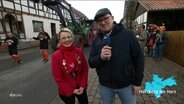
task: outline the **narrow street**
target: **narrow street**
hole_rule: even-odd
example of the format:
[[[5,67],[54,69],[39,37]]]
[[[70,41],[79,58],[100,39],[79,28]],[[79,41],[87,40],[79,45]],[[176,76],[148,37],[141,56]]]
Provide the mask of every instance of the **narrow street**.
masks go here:
[[[14,64],[12,63],[11,58],[3,59],[5,60],[0,60],[0,92],[1,90],[0,97],[0,104],[48,104],[52,98],[53,99],[56,96],[57,90],[55,83],[52,78],[50,66],[50,61],[46,63],[43,63],[40,57],[39,50],[40,49],[36,47],[31,50],[26,51],[26,53],[21,52],[26,50],[20,50],[20,53],[22,55],[23,63],[21,64]]]

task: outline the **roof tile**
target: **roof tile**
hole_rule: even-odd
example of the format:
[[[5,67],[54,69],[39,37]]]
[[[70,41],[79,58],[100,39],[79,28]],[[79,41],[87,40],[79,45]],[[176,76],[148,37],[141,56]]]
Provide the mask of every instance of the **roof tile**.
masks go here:
[[[184,9],[184,0],[138,0],[138,2],[142,5],[148,10],[152,11],[153,10],[167,10],[174,9],[172,10],[177,9]]]

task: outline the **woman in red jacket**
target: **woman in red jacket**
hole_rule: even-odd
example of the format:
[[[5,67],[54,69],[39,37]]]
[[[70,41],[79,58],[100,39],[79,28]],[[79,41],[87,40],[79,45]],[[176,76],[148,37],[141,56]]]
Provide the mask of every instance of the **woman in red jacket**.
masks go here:
[[[52,56],[52,72],[55,80],[58,86],[59,94],[60,98],[67,104],[75,104],[75,98],[76,96],[80,104],[88,104],[88,100],[86,91],[88,79],[88,65],[86,60],[84,54],[81,49],[75,47],[73,43],[74,41],[73,33],[67,28],[62,28],[58,35],[58,37],[60,45],[59,49],[54,52]]]

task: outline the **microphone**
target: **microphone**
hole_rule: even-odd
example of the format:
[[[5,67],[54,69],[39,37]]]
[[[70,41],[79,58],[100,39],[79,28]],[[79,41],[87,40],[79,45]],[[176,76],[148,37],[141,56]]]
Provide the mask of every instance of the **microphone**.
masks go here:
[[[106,35],[104,35],[103,40],[104,45],[110,45],[111,41],[110,36]]]
[[[103,43],[105,47],[107,45],[110,46],[111,42],[110,36],[108,35],[104,35],[103,39]],[[107,57],[106,60],[110,60],[110,57]]]

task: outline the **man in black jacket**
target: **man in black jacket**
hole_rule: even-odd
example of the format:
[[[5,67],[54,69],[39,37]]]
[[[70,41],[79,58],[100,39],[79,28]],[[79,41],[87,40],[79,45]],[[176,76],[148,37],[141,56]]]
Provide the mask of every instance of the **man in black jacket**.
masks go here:
[[[90,55],[88,61],[91,68],[96,68],[97,74],[99,78],[100,85],[99,90],[99,92],[101,96],[103,104],[111,104],[113,103],[113,99],[116,93],[117,93],[122,103],[123,104],[136,104],[136,95],[134,95],[138,93],[141,88],[141,83],[143,79],[144,65],[144,57],[138,42],[133,31],[124,28],[122,24],[117,24],[114,22],[114,18],[111,13],[107,8],[101,8],[96,14],[94,18],[98,26],[100,31],[98,35],[94,40],[92,44],[91,49]]]

